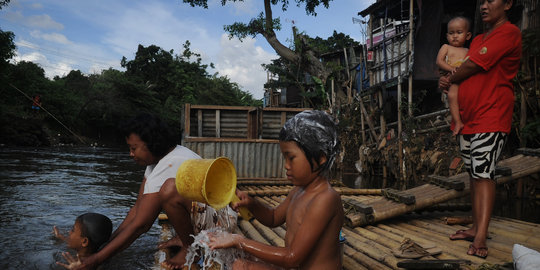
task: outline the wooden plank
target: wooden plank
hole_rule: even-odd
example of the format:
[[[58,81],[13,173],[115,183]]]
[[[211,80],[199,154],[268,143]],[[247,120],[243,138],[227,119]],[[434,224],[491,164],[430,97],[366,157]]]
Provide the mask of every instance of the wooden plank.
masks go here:
[[[184,128],[183,126],[184,132],[184,137],[189,137],[190,135],[190,104],[188,103],[185,104],[184,113]]]
[[[201,109],[197,110],[197,114],[198,130],[198,137],[203,137],[203,114]]]
[[[250,111],[258,109],[256,108],[258,107],[244,106],[232,106],[212,105],[196,105],[192,104],[190,105],[192,109],[197,109],[216,110],[231,110]]]
[[[220,138],[221,132],[220,125],[221,127],[220,114],[220,110],[216,110],[215,113],[215,136],[216,138]]]

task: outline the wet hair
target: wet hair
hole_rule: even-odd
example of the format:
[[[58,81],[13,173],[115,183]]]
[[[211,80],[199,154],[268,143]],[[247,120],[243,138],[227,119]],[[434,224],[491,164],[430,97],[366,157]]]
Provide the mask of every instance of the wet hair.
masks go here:
[[[467,17],[463,16],[458,15],[460,16],[455,16],[450,19],[447,24],[448,25],[450,25],[451,22],[459,20],[464,20],[466,24],[466,29],[468,33],[470,31],[471,23],[470,21]]]
[[[297,114],[292,118],[287,121],[281,130],[279,136],[279,141],[294,141],[301,148],[310,164],[312,172],[314,167],[313,160],[319,162],[323,155],[327,158],[326,162],[317,169],[322,176],[328,176],[330,170],[339,151],[339,142],[337,134],[337,126],[333,118],[325,112],[314,110],[307,110]]]
[[[111,220],[107,217],[101,214],[95,213],[86,213],[77,217],[75,222],[79,222],[81,225],[81,236],[89,238],[89,246],[92,252],[96,252],[102,245],[108,241],[112,233],[112,224]]]
[[[124,124],[122,128],[122,132],[126,138],[133,134],[138,135],[143,142],[145,142],[148,149],[153,156],[160,158],[166,155],[172,148],[176,146],[176,142],[174,134],[167,124],[158,117],[154,115],[146,113],[141,113]]]

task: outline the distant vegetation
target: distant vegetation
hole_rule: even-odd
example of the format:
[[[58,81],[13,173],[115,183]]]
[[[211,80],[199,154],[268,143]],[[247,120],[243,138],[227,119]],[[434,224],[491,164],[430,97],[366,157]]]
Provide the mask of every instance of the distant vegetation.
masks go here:
[[[226,77],[207,73],[208,65],[202,64],[200,56],[190,50],[190,44],[187,40],[181,54],[176,54],[172,51],[166,51],[157,46],[153,45],[147,47],[139,45],[134,59],[121,59],[121,65],[126,71],[112,69],[104,70],[99,74],[86,75],[79,70],[73,70],[63,77],[46,78],[43,68],[34,63],[23,61],[14,64],[9,61],[15,54],[14,33],[0,30],[0,126],[3,132],[0,136],[0,144],[29,145],[38,145],[47,144],[44,133],[62,133],[71,138],[65,142],[77,142],[71,132],[96,140],[117,140],[117,129],[120,123],[140,112],[148,112],[158,114],[173,127],[180,136],[180,120],[182,116],[181,108],[184,103],[244,106],[262,106],[262,101],[254,99],[251,94],[240,89],[239,85]],[[38,94],[41,98],[41,105],[46,110],[32,110],[33,98]]]

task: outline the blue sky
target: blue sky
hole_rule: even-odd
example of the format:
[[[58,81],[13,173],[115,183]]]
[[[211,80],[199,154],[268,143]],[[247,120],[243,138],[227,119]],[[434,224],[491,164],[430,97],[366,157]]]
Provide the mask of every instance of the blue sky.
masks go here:
[[[11,0],[8,6],[0,10],[0,28],[4,31],[14,31],[17,50],[15,61],[30,61],[40,64],[50,79],[56,75],[63,76],[73,70],[80,70],[86,74],[98,73],[110,67],[121,70],[120,61],[123,55],[129,60],[133,59],[138,45],[156,45],[167,51],[172,49],[176,53],[181,53],[183,44],[189,39],[193,51],[200,53],[205,64],[215,63],[215,70],[209,70],[210,73],[218,72],[221,76],[226,76],[259,99],[263,97],[263,85],[266,81],[267,75],[260,65],[278,57],[263,37],[259,35],[254,39],[248,38],[241,42],[236,39],[229,40],[227,34],[223,29],[223,25],[239,22],[247,22],[263,10],[263,0],[247,0],[222,6],[219,0],[209,0],[209,9],[194,8],[178,0],[169,1],[161,0],[148,1],[132,0],[117,0],[113,1],[89,0]],[[280,17],[282,22],[282,30],[277,33],[279,41],[289,45],[292,34],[291,27],[293,23],[300,30],[313,37],[317,36],[324,38],[331,36],[334,30],[345,33],[359,42],[363,40],[359,24],[353,24],[352,17],[358,18],[358,12],[368,7],[376,0],[334,0],[326,10],[323,6],[318,6],[316,17],[306,15],[304,10],[295,6],[294,1],[284,14],[278,6],[273,8],[274,17]]]

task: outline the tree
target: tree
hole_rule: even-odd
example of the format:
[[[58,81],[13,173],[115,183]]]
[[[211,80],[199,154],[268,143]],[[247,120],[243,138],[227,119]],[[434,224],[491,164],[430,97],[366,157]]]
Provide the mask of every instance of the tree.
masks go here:
[[[2,9],[2,7],[7,6],[9,4],[10,0],[0,0],[0,9]]]
[[[279,18],[273,18],[272,11],[272,6],[280,4],[283,11],[287,10],[289,4],[289,0],[264,0],[264,12],[262,12],[255,18],[251,19],[249,23],[236,22],[230,25],[223,26],[228,33],[230,37],[236,37],[241,40],[249,36],[254,37],[259,34],[263,36],[276,52],[279,55],[286,60],[297,65],[310,74],[319,78],[324,84],[330,73],[319,59],[317,55],[308,44],[308,41],[304,35],[300,34],[295,34],[295,44],[300,46],[303,50],[294,50],[282,44],[276,37],[275,30],[281,29]],[[305,10],[308,15],[316,16],[315,8],[321,5],[328,9],[330,0],[293,0],[298,6],[305,5]],[[208,8],[208,0],[182,0],[194,7],[197,6]],[[235,2],[238,0],[221,0],[222,6],[229,2]]]
[[[4,66],[8,61],[10,59],[15,55],[15,51],[16,47],[13,41],[14,39],[14,33],[9,31],[5,31],[5,32],[0,29],[0,68]]]

